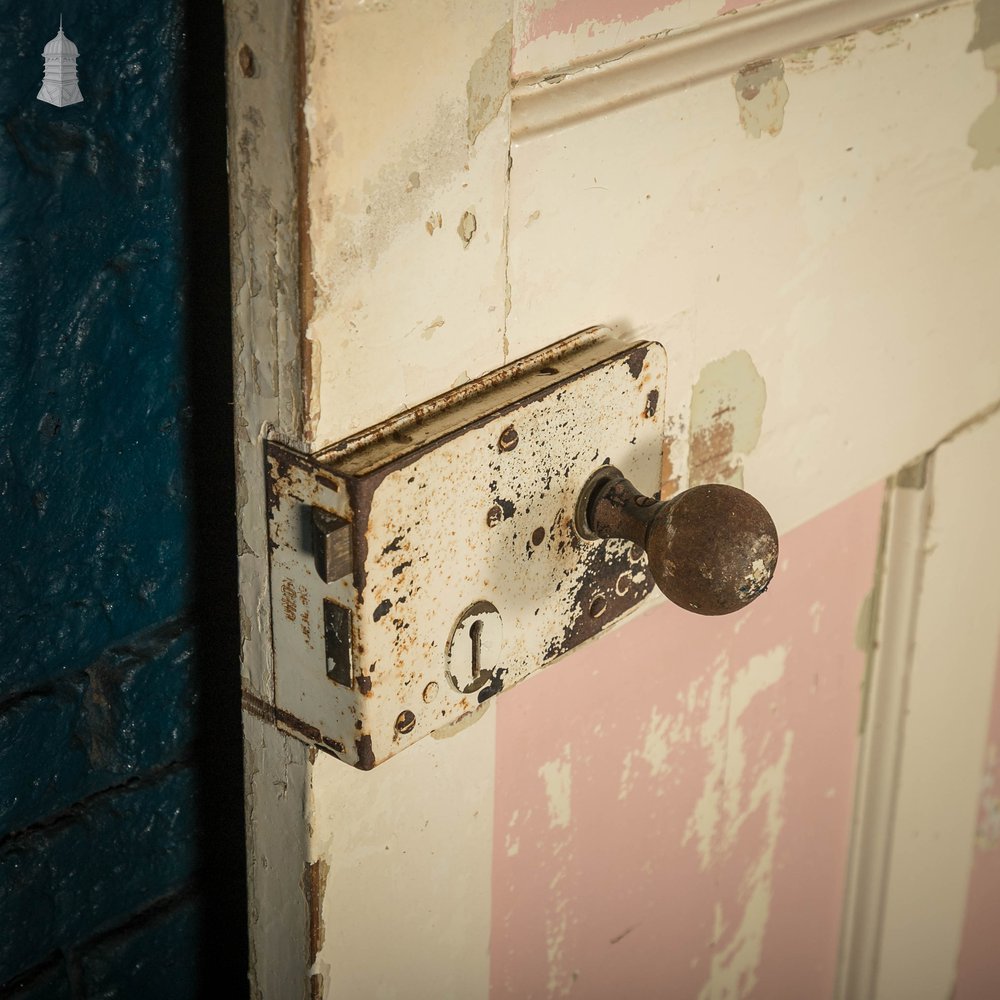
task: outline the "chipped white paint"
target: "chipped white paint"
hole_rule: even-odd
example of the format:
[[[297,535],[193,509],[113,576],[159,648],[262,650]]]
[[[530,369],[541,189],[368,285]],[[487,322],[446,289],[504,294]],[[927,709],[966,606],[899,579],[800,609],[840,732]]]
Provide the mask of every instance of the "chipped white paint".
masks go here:
[[[511,352],[530,351],[551,325],[606,322],[622,334],[661,340],[668,352],[671,387],[666,400],[670,466],[683,488],[692,387],[706,365],[735,351],[745,350],[767,385],[767,404],[759,441],[743,462],[745,482],[785,532],[883,477],[1000,396],[1000,366],[979,361],[996,355],[996,316],[986,289],[993,287],[1000,205],[991,171],[972,170],[969,125],[996,94],[996,77],[968,47],[975,28],[974,7],[964,1],[826,46],[832,35],[917,6],[791,2],[740,13],[650,44],[631,57],[586,67],[558,82],[516,88],[510,218],[535,220],[510,232]],[[766,141],[748,139],[735,114],[732,74],[754,59],[782,57],[789,97],[780,133]]]
[[[645,761],[651,779],[668,776],[670,748],[696,743],[704,752],[707,764],[701,795],[687,820],[684,841],[696,850],[703,873],[730,858],[741,840],[741,832],[751,818],[761,816],[759,839],[744,873],[738,913],[724,912],[721,900],[715,908],[714,946],[698,1000],[720,1000],[750,995],[754,985],[770,909],[778,840],[782,826],[782,804],[794,739],[789,730],[779,740],[749,754],[746,713],[771,691],[784,675],[788,650],[781,646],[750,658],[744,667],[734,671],[725,652],[718,657],[711,672],[691,683],[678,697],[677,710],[662,715],[655,707],[641,735],[641,748],[626,755],[618,798],[624,798],[634,788],[639,760]]]
[[[512,16],[508,0],[464,4],[453,0],[425,0],[419,3],[345,5],[309,0],[307,11],[306,117],[309,158],[307,191],[311,260],[307,306],[307,428],[314,447],[329,444],[504,362],[505,292],[505,224]],[[549,341],[573,331],[560,329]]]
[[[520,848],[520,839],[510,831],[517,826],[520,814],[520,810],[514,810],[508,821],[508,829],[505,835],[505,850],[508,857],[513,857],[519,854]]]
[[[241,645],[240,665],[245,693],[244,733],[251,997],[307,996],[308,919],[302,879],[308,849],[307,748],[264,721],[274,694],[262,453],[267,428],[277,428],[294,441],[302,419],[296,280],[299,260],[296,200],[296,138],[295,71],[297,36],[292,6],[280,4],[260,5],[252,0],[226,0],[226,13],[234,363],[236,373],[234,410]]]
[[[438,1000],[442,997],[484,1000],[488,997],[488,946],[490,925],[495,711],[447,741],[426,740],[372,772],[363,774],[320,753],[312,770],[312,857],[331,866],[321,910],[326,934],[313,971],[323,976],[327,997]]]
[[[267,1000],[275,996],[305,997],[307,984],[305,957],[308,953],[309,925],[302,878],[309,847],[308,752],[306,745],[247,712],[244,716],[244,769],[246,790],[249,916],[249,975],[252,1000]]]
[[[712,19],[720,9],[719,0],[675,0],[671,3],[662,3],[641,15],[621,10],[618,4],[605,4],[600,17],[581,17],[578,23],[570,25],[556,20],[550,14],[558,5],[558,0],[518,0],[515,27],[514,75],[519,78],[542,79],[558,78],[593,60],[612,61],[621,53],[652,37]]]
[[[564,948],[568,926],[568,902],[564,897],[557,902],[552,916],[546,918],[546,955],[548,964],[547,994],[549,998],[566,995],[572,990],[573,974],[564,968]]]
[[[770,910],[778,839],[782,825],[781,802],[794,735],[789,731],[784,734],[780,756],[759,772],[750,792],[747,812],[733,823],[733,816],[728,817],[727,835],[734,841],[740,826],[746,817],[760,809],[764,811],[763,832],[759,852],[745,873],[741,898],[742,911],[735,926],[726,924],[721,905],[717,904],[714,938],[716,947],[711,956],[707,978],[699,994],[699,1000],[726,1000],[750,996],[756,984],[756,976],[763,949],[764,935]]]
[[[538,772],[544,783],[551,828],[568,828],[571,818],[571,799],[572,769],[570,747],[566,746],[563,756],[543,764]]]
[[[700,857],[702,870],[706,870],[718,856],[731,850],[744,823],[763,801],[780,800],[792,733],[787,734],[781,756],[757,772],[752,783],[744,778],[748,760],[745,750],[746,735],[741,719],[753,700],[778,682],[784,673],[787,651],[784,647],[777,647],[766,654],[754,656],[745,667],[733,674],[725,654],[721,654],[709,688],[700,698],[706,706],[706,714],[697,734],[700,744],[707,752],[709,763],[701,796],[687,824],[684,842],[694,841]],[[777,838],[778,826],[769,826],[770,834]]]
[[[917,15],[937,5],[927,0],[867,0],[863,6],[846,0],[770,0],[719,18],[702,8],[703,17],[690,18],[691,7],[683,0],[656,13],[660,26],[650,32],[651,21],[635,22],[636,31],[609,46],[581,46],[576,58],[555,62],[549,67],[518,74],[513,113],[514,136],[523,138],[576,122],[705,81],[734,74],[749,63],[765,60],[802,48],[828,44],[842,51],[844,37],[863,28],[882,25],[908,15]],[[612,30],[619,27],[613,22],[606,27]],[[518,65],[523,62],[521,52],[517,54]]]
[[[694,687],[689,692],[689,701],[686,712],[662,715],[654,704],[651,710],[651,717],[641,731],[642,745],[636,750],[630,751],[625,755],[619,790],[619,799],[624,799],[632,790],[640,775],[639,760],[647,765],[649,777],[660,778],[669,773],[669,759],[671,747],[689,740],[691,735],[691,726],[689,715],[693,707]],[[662,783],[657,786],[656,795],[660,797],[663,793]]]
[[[824,608],[822,603],[817,601],[812,604],[809,609],[810,618],[812,625],[812,630],[814,634],[818,634],[821,626],[822,615]]]

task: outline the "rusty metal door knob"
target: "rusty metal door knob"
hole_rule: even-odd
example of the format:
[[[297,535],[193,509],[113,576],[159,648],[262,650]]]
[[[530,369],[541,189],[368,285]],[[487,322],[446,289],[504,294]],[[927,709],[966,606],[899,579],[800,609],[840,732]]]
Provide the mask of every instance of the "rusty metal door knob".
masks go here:
[[[576,511],[577,528],[582,537],[593,540],[617,538],[627,539],[645,550],[653,580],[668,599],[684,609],[703,615],[723,615],[742,609],[765,591],[775,571],[779,544],[775,526],[766,509],[751,495],[730,485],[714,484],[693,487],[663,502],[641,495],[619,470],[609,466],[594,472],[581,492]]]

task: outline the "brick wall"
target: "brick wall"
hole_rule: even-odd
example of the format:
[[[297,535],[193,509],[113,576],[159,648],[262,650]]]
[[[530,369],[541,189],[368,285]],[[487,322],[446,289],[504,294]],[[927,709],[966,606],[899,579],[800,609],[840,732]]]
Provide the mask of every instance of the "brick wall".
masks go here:
[[[245,993],[239,752],[231,522],[228,304],[221,4],[119,0],[71,8],[44,0],[0,18],[0,618],[0,997],[194,997],[212,968],[232,973],[231,996]],[[65,34],[77,44],[83,103],[61,109],[38,101],[43,45],[55,34],[63,9]]]

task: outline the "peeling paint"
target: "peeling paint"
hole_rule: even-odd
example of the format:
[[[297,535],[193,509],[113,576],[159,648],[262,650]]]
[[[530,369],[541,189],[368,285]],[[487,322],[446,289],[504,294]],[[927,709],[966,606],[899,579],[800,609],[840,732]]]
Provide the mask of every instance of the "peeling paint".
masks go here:
[[[467,86],[468,106],[467,129],[470,146],[474,144],[483,130],[497,116],[510,87],[510,73],[513,39],[513,21],[508,21],[496,32],[484,54],[474,62],[470,70]]]
[[[745,132],[753,138],[758,138],[765,133],[772,136],[779,135],[783,124],[784,110],[790,93],[784,79],[784,65],[781,58],[747,63],[732,77],[739,111],[740,123]]]
[[[433,731],[431,735],[434,739],[441,740],[450,738],[471,727],[488,713],[492,705],[492,701],[486,701],[453,722],[439,729]]]
[[[303,879],[303,889],[308,907],[309,921],[309,947],[308,966],[312,966],[323,946],[325,935],[325,929],[323,919],[323,898],[329,873],[329,864],[321,859],[307,864]]]
[[[463,245],[467,247],[471,241],[476,231],[477,225],[476,217],[471,210],[464,212],[458,224],[457,231],[463,243]]]
[[[438,316],[435,320],[426,326],[421,333],[422,339],[429,340],[433,337],[434,331],[441,328],[445,323],[444,317]]]
[[[658,344],[619,342],[596,327],[396,418],[365,434],[334,446],[317,458],[271,442],[267,444],[274,642],[280,667],[275,676],[275,704],[285,713],[281,722],[300,734],[315,733],[317,745],[361,767],[361,737],[368,768],[448,724],[614,622],[648,594],[654,583],[621,539],[584,547],[574,527],[575,505],[584,481],[601,461],[626,460],[632,476],[648,494],[657,488],[662,436],[661,413],[648,417],[650,386],[665,383],[666,356]],[[488,668],[475,692],[452,682],[439,685],[432,705],[421,693],[440,680],[441,645],[462,610],[485,600],[504,602],[504,665]],[[301,545],[303,504],[315,506],[349,522],[351,562],[324,587],[315,570],[315,559]],[[439,531],[447,510],[454,484],[479,516],[456,522],[443,545]],[[574,412],[588,413],[599,399],[607,400],[602,423],[591,430],[584,449],[576,434],[566,434]],[[326,653],[309,645],[332,604],[340,609],[334,646],[325,630]],[[539,467],[537,448],[545,445],[547,462]],[[517,376],[531,371],[530,384]]]
[[[691,736],[690,720],[683,713],[676,715],[662,715],[655,705],[651,710],[651,717],[642,730],[642,744],[639,749],[625,754],[618,798],[623,800],[633,789],[639,777],[638,766],[640,760],[647,765],[650,777],[660,777],[669,773],[668,760],[671,748],[689,740]],[[663,791],[662,787],[656,791],[659,796]]]
[[[497,768],[491,997],[647,997],[667,995],[688,998],[833,996],[840,901],[850,818],[855,736],[864,658],[851,644],[858,607],[871,584],[883,489],[882,484],[783,538],[786,582],[769,610],[751,608],[711,629],[668,606],[658,607],[512,691],[497,709]],[[571,763],[571,815],[567,827],[555,826],[540,764],[558,779],[562,762]]]
[[[997,96],[976,119],[970,128],[968,139],[969,144],[976,152],[972,165],[973,169],[989,169],[1000,164],[1000,0],[976,0],[976,29],[968,47],[967,52],[982,51],[984,67],[997,75]]]
[[[820,45],[801,49],[787,55],[785,61],[789,70],[812,71],[841,66],[847,62],[856,50],[859,36],[856,32],[834,38]],[[890,31],[883,36],[882,46],[888,48],[900,42]]]
[[[538,774],[544,781],[551,828],[568,828],[571,817],[571,791],[572,771],[570,757],[570,746],[566,745],[563,756],[552,761],[547,762],[538,769]]]
[[[689,482],[691,486],[709,482],[719,482],[743,488],[742,458],[753,450],[759,440],[766,399],[766,385],[746,351],[736,351],[704,367],[692,391],[690,427]]]
[[[749,761],[745,747],[748,738],[740,720],[753,701],[779,681],[784,673],[788,650],[780,646],[754,658],[729,681],[729,668],[725,660],[713,679],[707,716],[699,735],[712,763],[684,839],[695,838],[703,870],[734,850],[743,827],[754,815],[762,815],[758,852],[745,868],[738,914],[728,916],[721,902],[715,905],[714,946],[707,977],[698,995],[700,1000],[749,996],[755,986],[771,903],[777,842],[783,823],[781,807],[794,738],[791,730],[785,732],[777,752],[772,747],[767,763]]]

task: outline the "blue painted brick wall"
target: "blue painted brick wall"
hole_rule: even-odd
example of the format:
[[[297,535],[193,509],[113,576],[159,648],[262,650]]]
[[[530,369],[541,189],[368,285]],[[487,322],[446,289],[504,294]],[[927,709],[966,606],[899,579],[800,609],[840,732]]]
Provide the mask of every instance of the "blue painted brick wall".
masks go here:
[[[190,14],[181,0],[103,0],[99,3],[0,1],[0,695],[0,998],[196,997],[206,918],[204,845],[211,835],[199,813],[205,741],[199,738],[199,663],[192,566],[192,461],[185,451],[192,437],[190,329],[194,320],[186,248],[192,238],[185,214],[191,187],[183,72],[191,72]],[[62,12],[66,34],[78,45],[82,104],[59,109],[38,100],[44,45],[56,32]],[[210,332],[229,344],[225,325]]]

